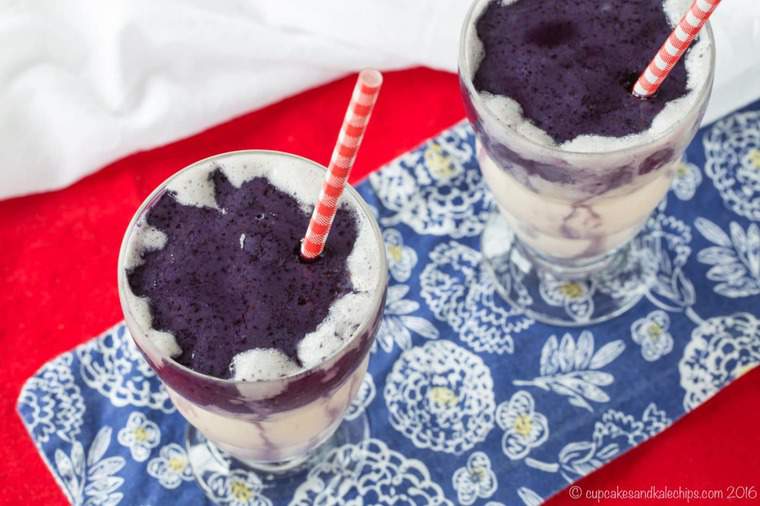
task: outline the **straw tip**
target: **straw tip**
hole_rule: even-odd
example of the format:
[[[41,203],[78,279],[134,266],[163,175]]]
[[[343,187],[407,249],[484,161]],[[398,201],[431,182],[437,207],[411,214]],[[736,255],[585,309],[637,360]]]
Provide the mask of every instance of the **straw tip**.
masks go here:
[[[359,74],[359,79],[364,85],[373,88],[380,87],[383,81],[383,76],[381,72],[375,69],[363,69]]]

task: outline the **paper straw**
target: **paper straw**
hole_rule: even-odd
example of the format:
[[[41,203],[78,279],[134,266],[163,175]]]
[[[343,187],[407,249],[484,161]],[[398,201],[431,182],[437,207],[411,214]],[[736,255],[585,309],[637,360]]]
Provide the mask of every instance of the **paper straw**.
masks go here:
[[[639,97],[649,97],[655,93],[701,29],[721,0],[694,0],[689,9],[636,82],[632,93]]]
[[[381,72],[374,70],[363,70],[359,74],[341,129],[336,146],[333,151],[323,184],[307,230],[301,245],[300,256],[306,260],[314,260],[322,253],[337,210],[339,201],[353,165],[383,80]]]

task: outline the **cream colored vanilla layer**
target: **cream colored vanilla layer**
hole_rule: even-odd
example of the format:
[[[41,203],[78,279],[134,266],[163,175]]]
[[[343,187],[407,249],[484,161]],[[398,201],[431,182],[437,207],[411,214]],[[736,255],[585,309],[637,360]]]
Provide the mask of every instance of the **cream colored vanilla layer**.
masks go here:
[[[606,193],[580,202],[564,201],[549,198],[533,191],[519,182],[506,171],[498,167],[479,145],[478,159],[482,173],[509,225],[524,243],[547,256],[563,259],[585,258],[592,257],[608,252],[622,245],[635,236],[651,212],[668,190],[673,174],[672,167],[658,170],[656,177],[640,187],[626,186],[627,192]]]
[[[230,413],[207,409],[186,399],[168,386],[166,387],[173,402],[182,415],[207,438],[236,458],[258,462],[278,462],[302,456],[328,438],[340,424],[346,411],[359,390],[368,366],[368,356],[345,381],[341,386],[331,392],[327,392],[310,403],[291,410],[281,411],[263,417],[252,414]]]

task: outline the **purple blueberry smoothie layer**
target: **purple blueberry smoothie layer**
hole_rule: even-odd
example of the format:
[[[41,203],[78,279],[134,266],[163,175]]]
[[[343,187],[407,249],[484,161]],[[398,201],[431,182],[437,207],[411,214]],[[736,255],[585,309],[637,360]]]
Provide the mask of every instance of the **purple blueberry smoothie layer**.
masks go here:
[[[483,45],[484,54],[473,80],[476,90],[511,98],[522,107],[522,114],[559,144],[583,135],[621,137],[646,131],[668,102],[687,95],[687,73],[683,57],[655,95],[645,100],[634,97],[631,92],[635,80],[672,30],[663,7],[663,0],[614,0],[575,2],[564,0],[520,0],[510,3],[496,0],[490,3],[476,22],[477,35]]]
[[[146,214],[146,223],[164,233],[167,239],[162,249],[143,251],[141,264],[127,271],[130,288],[135,295],[148,298],[153,328],[173,335],[182,351],[174,360],[201,373],[220,378],[230,378],[232,358],[242,352],[255,349],[277,349],[299,366],[298,347],[304,336],[314,331],[326,317],[332,304],[353,289],[347,261],[358,235],[357,218],[349,208],[339,208],[324,254],[317,262],[305,263],[298,258],[298,246],[310,217],[296,198],[274,186],[265,177],[255,177],[237,187],[230,183],[222,170],[216,169],[208,175],[213,183],[217,208],[181,204],[172,192],[165,192]]]

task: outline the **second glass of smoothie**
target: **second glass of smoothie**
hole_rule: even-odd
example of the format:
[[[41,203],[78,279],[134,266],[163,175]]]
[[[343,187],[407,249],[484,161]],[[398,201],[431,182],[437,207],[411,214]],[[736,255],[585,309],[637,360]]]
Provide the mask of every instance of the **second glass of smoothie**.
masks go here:
[[[670,186],[677,165],[701,122],[713,82],[714,50],[711,28],[706,27],[654,96],[644,100],[631,95],[632,85],[689,6],[683,0],[582,0],[476,0],[465,20],[460,43],[459,74],[466,110],[477,135],[477,157],[484,178],[502,212],[491,219],[482,237],[483,260],[494,274],[501,295],[535,319],[551,324],[578,325],[608,320],[632,307],[646,292],[653,279],[657,261],[639,240],[633,240]]]

